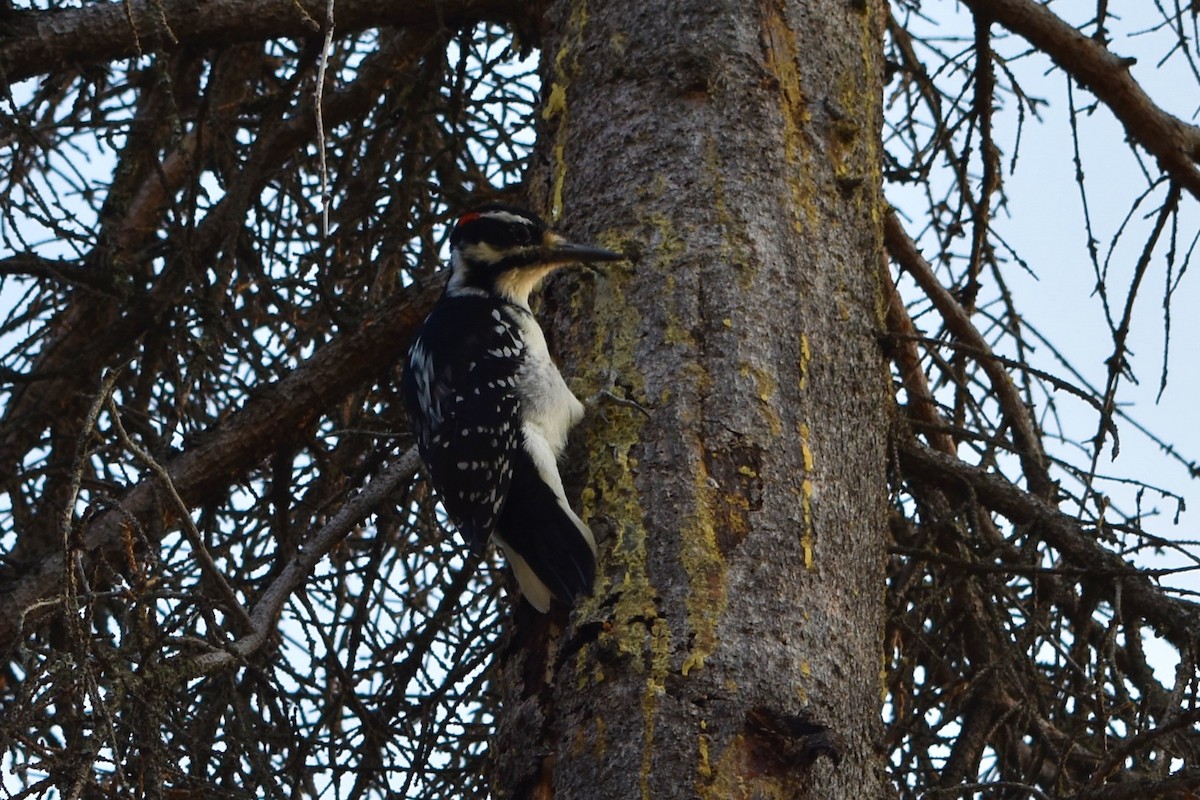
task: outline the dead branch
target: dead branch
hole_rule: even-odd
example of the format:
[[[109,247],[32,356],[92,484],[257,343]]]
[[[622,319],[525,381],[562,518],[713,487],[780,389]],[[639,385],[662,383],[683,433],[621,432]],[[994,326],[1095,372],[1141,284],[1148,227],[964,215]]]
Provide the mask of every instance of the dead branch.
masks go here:
[[[1113,53],[1099,41],[1086,35],[1064,21],[1044,5],[1028,0],[965,0],[965,5],[1016,33],[1044,52],[1061,68],[1093,92],[1118,118],[1131,138],[1156,157],[1160,165],[1172,178],[1200,199],[1200,128],[1183,122],[1156,105],[1129,72],[1131,62]]]
[[[420,463],[417,451],[413,446],[391,465],[382,471],[343,506],[332,519],[304,540],[279,574],[261,595],[249,616],[246,634],[228,645],[226,649],[205,654],[194,658],[184,671],[186,676],[195,677],[236,664],[266,643],[288,597],[299,589],[317,564],[340,541],[383,503],[390,501],[404,483],[411,480]]]
[[[996,473],[970,465],[915,442],[901,442],[899,456],[906,473],[934,481],[948,493],[966,493],[991,511],[1001,514],[1016,524],[1037,526],[1038,534],[1059,551],[1068,564],[1106,576],[1104,580],[1094,582],[1094,588],[1110,601],[1115,601],[1118,585],[1128,612],[1141,617],[1159,633],[1181,649],[1195,646],[1196,631],[1200,631],[1200,605],[1169,596],[1146,575],[1118,555],[1106,549],[1074,518],[1061,512],[1047,501],[1029,494]],[[1110,576],[1127,575],[1115,582]]]
[[[44,73],[61,71],[65,63],[78,67],[131,57],[146,52],[169,51],[188,46],[214,46],[276,38],[304,39],[318,35],[326,6],[324,0],[234,0],[218,3],[196,3],[189,0],[133,0],[128,3],[100,3],[78,8],[44,11],[10,11],[6,16],[6,37],[0,45],[0,75],[10,84]],[[527,13],[526,4],[503,0],[416,0],[398,3],[387,0],[349,0],[338,5],[338,28],[343,34],[381,26],[412,26],[454,29],[465,23],[484,20],[515,22]]]
[[[289,376],[258,392],[244,407],[207,433],[200,444],[178,455],[164,466],[182,501],[190,507],[234,482],[270,455],[279,445],[300,435],[324,413],[354,388],[378,377],[399,359],[416,325],[422,320],[442,287],[434,284],[408,289],[362,322],[360,326],[324,348]],[[46,558],[7,586],[0,586],[0,652],[5,652],[25,634],[29,611],[42,600],[62,590],[63,554],[57,553]],[[126,513],[139,519],[157,510],[155,498],[157,477],[140,481],[120,499],[119,508],[99,513],[82,532],[82,549],[86,552],[103,550],[120,541]]]
[[[991,348],[972,322],[966,310],[940,282],[905,230],[895,211],[891,209],[885,218],[885,240],[889,253],[917,282],[937,309],[949,332],[977,351],[990,354]],[[1050,498],[1054,490],[1047,472],[1045,457],[1033,419],[1008,374],[997,360],[989,357],[979,360],[980,368],[987,374],[993,390],[1014,433],[1015,443],[1030,490],[1040,497]]]

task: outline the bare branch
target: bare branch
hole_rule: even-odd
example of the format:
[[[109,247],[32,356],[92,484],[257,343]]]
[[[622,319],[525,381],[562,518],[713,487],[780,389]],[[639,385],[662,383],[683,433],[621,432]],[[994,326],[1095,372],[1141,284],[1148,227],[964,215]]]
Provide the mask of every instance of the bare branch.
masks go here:
[[[939,412],[935,401],[916,346],[917,341],[922,339],[913,323],[890,275],[884,275],[888,295],[887,316],[888,330],[895,337],[893,358],[908,396],[910,410],[921,425],[928,430],[926,435],[934,448],[948,455],[956,455],[956,445],[952,436],[945,432],[944,428],[948,423]]]
[[[380,505],[396,494],[400,486],[411,479],[420,464],[418,451],[413,446],[398,460],[380,473],[343,506],[333,518],[303,541],[292,558],[259,598],[249,618],[248,633],[224,650],[197,656],[185,670],[188,676],[195,677],[233,664],[258,649],[267,641],[288,597],[300,588],[318,562],[340,541]]]
[[[934,275],[932,268],[919,252],[915,244],[905,231],[896,213],[893,209],[885,217],[885,241],[891,255],[919,284],[938,310],[951,333],[977,351],[990,354],[990,347],[971,321],[966,311]],[[989,357],[979,360],[980,366],[986,374],[1010,424],[1013,428],[1016,447],[1020,455],[1026,478],[1033,492],[1044,498],[1051,497],[1054,490],[1046,470],[1046,463],[1039,436],[1032,418],[1008,374],[999,361]]]
[[[306,38],[318,35],[327,10],[324,0],[234,0],[218,3],[197,3],[190,0],[132,0],[127,3],[99,3],[76,9],[10,12],[6,15],[7,33],[0,47],[0,76],[12,83],[40,74],[62,70],[64,64],[80,66],[126,58],[158,50],[171,50],[190,45],[220,45],[275,38]],[[503,0],[414,0],[405,3],[386,0],[348,0],[338,6],[338,28],[344,33],[380,26],[456,27],[475,20],[511,21],[526,12],[526,4]]]
[[[1200,197],[1200,128],[1186,123],[1161,109],[1145,92],[1129,72],[1130,61],[1114,54],[1098,40],[1087,36],[1061,19],[1044,5],[1028,0],[964,0],[965,5],[1020,35],[1045,53],[1061,68],[1093,92],[1122,123],[1130,137],[1156,157],[1164,170],[1196,197]]]
[[[18,253],[0,260],[0,276],[24,276],[72,284],[109,294],[115,290],[111,276],[98,271],[84,267],[79,262],[41,257],[31,253]]]
[[[241,622],[246,630],[252,629],[253,625],[237,595],[217,566],[191,516],[190,510],[179,494],[168,471],[143,448],[133,441],[121,423],[119,407],[110,398],[108,403],[113,425],[122,444],[150,469],[152,474],[159,480],[175,507],[176,516],[191,546],[193,554],[207,578],[218,590],[225,602],[227,611]]]
[[[1161,798],[1173,800],[1191,800],[1200,786],[1200,767],[1187,767],[1165,778],[1160,779],[1146,778],[1136,778],[1114,782],[1095,790],[1082,792],[1078,796],[1080,800],[1143,800],[1143,798]]]
[[[344,395],[364,382],[375,378],[397,361],[417,324],[423,319],[441,286],[427,285],[404,292],[366,320],[356,329],[324,348],[293,373],[255,395],[246,405],[203,438],[202,443],[171,460],[165,467],[182,500],[190,507],[232,482],[316,421],[324,409],[334,407]],[[5,652],[22,637],[28,611],[44,598],[61,590],[63,577],[62,553],[48,557],[9,586],[0,586],[0,652]],[[157,477],[139,482],[120,500],[120,507],[98,515],[83,532],[83,549],[88,552],[108,548],[120,540],[127,513],[139,518],[154,512]]]
[[[1082,529],[1078,520],[1063,513],[1049,503],[1025,492],[1001,476],[910,441],[900,444],[900,459],[905,470],[937,482],[946,492],[953,492],[956,483],[960,492],[967,492],[987,508],[1003,515],[1016,524],[1037,525],[1041,536],[1061,552],[1072,565],[1096,571],[1106,576],[1137,573],[1118,581],[1106,580],[1095,583],[1110,599],[1119,585],[1129,612],[1141,617],[1179,648],[1192,646],[1200,626],[1200,605],[1168,597],[1144,572],[1137,570],[1121,557],[1101,546],[1095,537]]]

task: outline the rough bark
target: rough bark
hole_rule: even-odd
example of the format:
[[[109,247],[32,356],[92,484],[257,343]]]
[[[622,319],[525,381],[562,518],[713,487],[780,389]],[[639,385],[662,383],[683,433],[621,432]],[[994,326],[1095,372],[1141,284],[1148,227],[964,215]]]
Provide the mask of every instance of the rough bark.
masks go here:
[[[661,5],[558,2],[551,11],[544,61],[545,204],[573,235],[626,250],[631,263],[592,277],[562,278],[549,290],[545,312],[565,321],[555,330],[562,361],[583,395],[603,385],[606,374],[648,410],[598,408],[576,437],[576,460],[586,459],[578,502],[604,541],[597,592],[565,626],[525,622],[502,659],[505,710],[494,751],[497,797],[792,797],[861,798],[881,796],[879,734],[885,542],[887,373],[877,344],[883,318],[879,151],[882,5],[838,2],[729,4],[685,0]]]

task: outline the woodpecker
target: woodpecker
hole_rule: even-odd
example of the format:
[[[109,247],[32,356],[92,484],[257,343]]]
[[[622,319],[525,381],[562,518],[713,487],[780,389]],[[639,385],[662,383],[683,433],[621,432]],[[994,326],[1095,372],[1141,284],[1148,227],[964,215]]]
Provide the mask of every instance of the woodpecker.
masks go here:
[[[529,297],[547,275],[565,264],[621,260],[624,256],[610,250],[571,243],[551,230],[536,214],[509,205],[490,204],[461,215],[450,235],[450,277],[444,292],[411,343],[401,383],[419,451],[451,522],[476,550],[494,538],[515,573],[522,594],[538,611],[547,612],[552,595],[567,606],[593,589],[597,546],[590,530],[568,505],[557,465],[570,429],[584,416],[584,406],[570,390],[549,354],[544,334],[530,310]]]

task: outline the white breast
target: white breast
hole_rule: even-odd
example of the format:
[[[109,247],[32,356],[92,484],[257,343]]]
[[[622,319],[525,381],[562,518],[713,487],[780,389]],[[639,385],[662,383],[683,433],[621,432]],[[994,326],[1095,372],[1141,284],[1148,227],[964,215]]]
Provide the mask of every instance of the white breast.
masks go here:
[[[570,428],[581,420],[584,414],[584,406],[573,394],[550,357],[543,332],[531,315],[516,313],[513,320],[520,328],[525,344],[525,360],[517,375],[518,389],[523,405],[523,414],[527,436],[533,434],[542,437],[556,458],[562,453]]]

